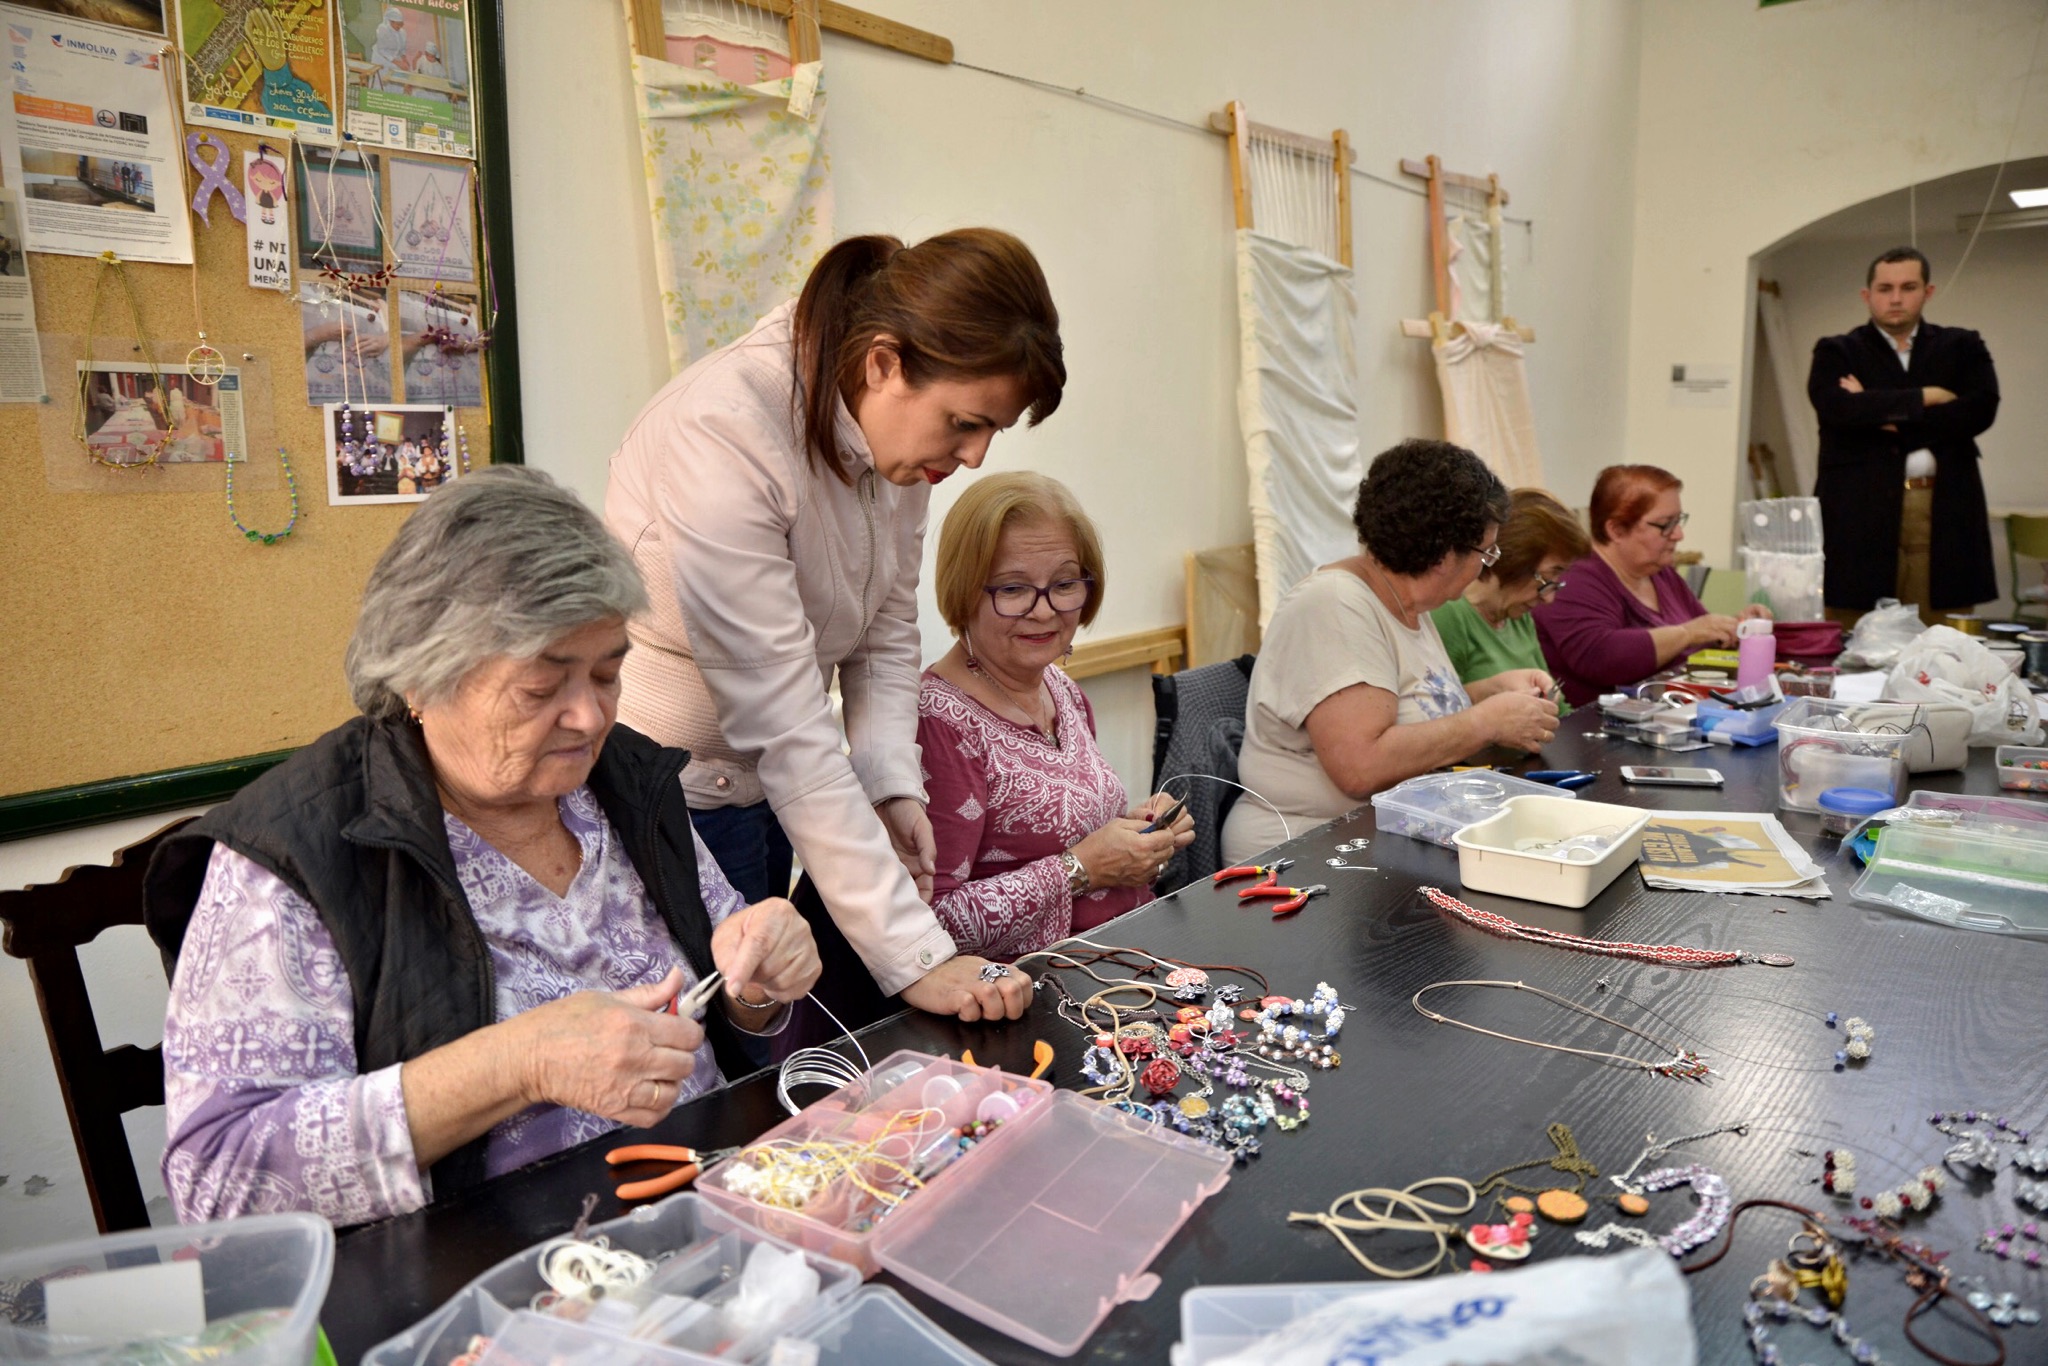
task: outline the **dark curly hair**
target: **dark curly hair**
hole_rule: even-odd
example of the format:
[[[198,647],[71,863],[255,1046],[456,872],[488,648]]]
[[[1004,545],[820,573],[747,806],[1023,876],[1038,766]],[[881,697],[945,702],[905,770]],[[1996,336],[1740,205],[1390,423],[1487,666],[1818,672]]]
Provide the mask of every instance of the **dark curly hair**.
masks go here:
[[[1375,457],[1360,488],[1353,518],[1361,543],[1388,571],[1415,576],[1434,568],[1448,553],[1473,551],[1483,544],[1487,526],[1505,523],[1511,507],[1507,488],[1473,452],[1446,441],[1410,438]]]

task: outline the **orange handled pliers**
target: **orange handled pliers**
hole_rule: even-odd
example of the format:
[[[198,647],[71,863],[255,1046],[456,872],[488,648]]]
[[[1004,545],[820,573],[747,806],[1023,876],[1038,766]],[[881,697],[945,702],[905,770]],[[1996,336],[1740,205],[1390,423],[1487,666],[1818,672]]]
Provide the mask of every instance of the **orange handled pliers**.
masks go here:
[[[702,1169],[737,1153],[739,1148],[726,1148],[706,1152],[685,1146],[657,1144],[633,1144],[610,1149],[605,1156],[611,1166],[639,1162],[672,1162],[680,1165],[663,1175],[618,1185],[614,1192],[623,1203],[656,1197],[679,1189],[695,1180]]]
[[[1271,886],[1275,884],[1280,873],[1293,865],[1294,859],[1279,859],[1271,865],[1242,865],[1224,868],[1212,875],[1212,883],[1219,884],[1241,877],[1254,877],[1261,880],[1254,886]]]
[[[1327,885],[1320,884],[1304,887],[1279,886],[1271,882],[1263,882],[1241,890],[1238,894],[1241,901],[1260,899],[1278,900],[1271,910],[1275,917],[1289,914],[1300,909],[1312,897],[1328,893]]]

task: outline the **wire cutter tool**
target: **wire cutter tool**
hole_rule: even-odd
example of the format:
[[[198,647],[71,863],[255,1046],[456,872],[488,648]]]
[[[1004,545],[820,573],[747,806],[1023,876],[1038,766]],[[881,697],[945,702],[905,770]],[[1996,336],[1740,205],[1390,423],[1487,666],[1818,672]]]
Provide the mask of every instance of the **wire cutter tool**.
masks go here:
[[[1186,799],[1181,799],[1163,813],[1153,818],[1139,833],[1153,833],[1163,828],[1170,828],[1186,808]]]
[[[1283,858],[1270,865],[1241,865],[1223,868],[1212,875],[1212,884],[1219,884],[1243,877],[1252,877],[1260,880],[1254,886],[1271,886],[1275,884],[1280,873],[1293,865],[1294,860]]]
[[[1312,897],[1328,893],[1328,885],[1319,884],[1303,887],[1280,886],[1268,880],[1240,890],[1238,894],[1241,901],[1262,900],[1275,900],[1279,903],[1270,908],[1276,918],[1297,911]]]
[[[606,1153],[606,1162],[613,1166],[629,1163],[664,1162],[680,1164],[662,1175],[618,1185],[613,1193],[623,1202],[632,1202],[667,1194],[693,1182],[703,1169],[739,1152],[737,1147],[705,1151],[683,1146],[660,1144],[632,1144],[613,1148]]]
[[[1548,784],[1561,789],[1574,790],[1590,785],[1599,777],[1599,771],[1565,770],[1535,770],[1520,775],[1531,781]]]

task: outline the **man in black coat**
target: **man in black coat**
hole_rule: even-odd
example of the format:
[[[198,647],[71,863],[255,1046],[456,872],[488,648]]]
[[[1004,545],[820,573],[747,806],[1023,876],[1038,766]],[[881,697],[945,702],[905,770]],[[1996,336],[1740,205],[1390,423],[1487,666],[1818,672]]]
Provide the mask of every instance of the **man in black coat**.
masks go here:
[[[1898,246],[1872,262],[1861,294],[1872,321],[1845,334],[1822,338],[1815,346],[1807,390],[1821,427],[1816,495],[1821,503],[1827,557],[1824,597],[1830,616],[1851,619],[1887,595],[1917,605],[1928,620],[1945,610],[1966,610],[1997,595],[1988,516],[1975,437],[1993,425],[1999,401],[1996,372],[1978,332],[1922,322],[1921,311],[1934,293],[1927,258],[1914,248]]]

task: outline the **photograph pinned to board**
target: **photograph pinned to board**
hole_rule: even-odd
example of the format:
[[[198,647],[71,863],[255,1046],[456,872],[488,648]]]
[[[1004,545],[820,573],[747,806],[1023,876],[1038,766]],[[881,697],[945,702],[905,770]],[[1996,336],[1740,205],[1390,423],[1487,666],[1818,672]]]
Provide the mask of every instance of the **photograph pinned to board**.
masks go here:
[[[345,132],[362,142],[398,150],[469,158],[474,156],[473,107],[468,45],[468,0],[339,0],[346,113]]]
[[[337,403],[325,407],[323,420],[330,506],[346,506],[420,502],[438,487],[459,475],[453,451],[454,412],[446,406],[419,404],[385,404],[345,409]]]
[[[437,289],[399,289],[398,302],[405,398],[409,401],[444,403],[459,407],[482,407],[482,352],[486,342],[478,297],[473,293]]]
[[[0,403],[40,403],[47,393],[38,338],[32,288],[27,272],[19,195],[11,189],[0,187]]]
[[[161,38],[28,10],[0,10],[11,53],[12,116],[0,118],[0,181],[22,189],[24,246],[31,251],[83,256],[113,252],[126,261],[191,264],[192,232],[179,181],[186,150],[176,141]]]
[[[12,0],[25,8],[47,12],[64,19],[80,19],[162,35],[167,33],[164,0]]]
[[[1646,887],[1663,890],[1698,890],[1822,899],[1832,896],[1821,870],[1772,814],[1709,811],[1655,811],[1643,833],[1639,865]]]
[[[379,196],[378,158],[353,148],[333,149],[301,144],[298,149],[295,194],[299,205],[297,245],[298,263],[302,270],[315,272],[329,267],[375,271],[383,266],[385,245]]]
[[[240,372],[229,368],[216,383],[206,383],[175,367],[138,365],[132,362],[94,362],[90,366],[81,361],[77,366],[87,448],[100,460],[113,465],[147,463],[153,451],[158,464],[196,464],[246,458]]]
[[[393,398],[387,297],[383,290],[339,286],[321,278],[302,282],[299,292],[305,377],[309,406],[319,407],[332,403],[374,404],[390,402]]]
[[[186,122],[193,125],[334,141],[337,126],[335,84],[328,0],[293,0],[289,3],[236,3],[232,0],[186,0],[178,7]]]
[[[470,282],[476,279],[473,218],[474,167],[468,164],[428,161],[391,156],[389,162],[392,245],[400,276],[439,281]]]

